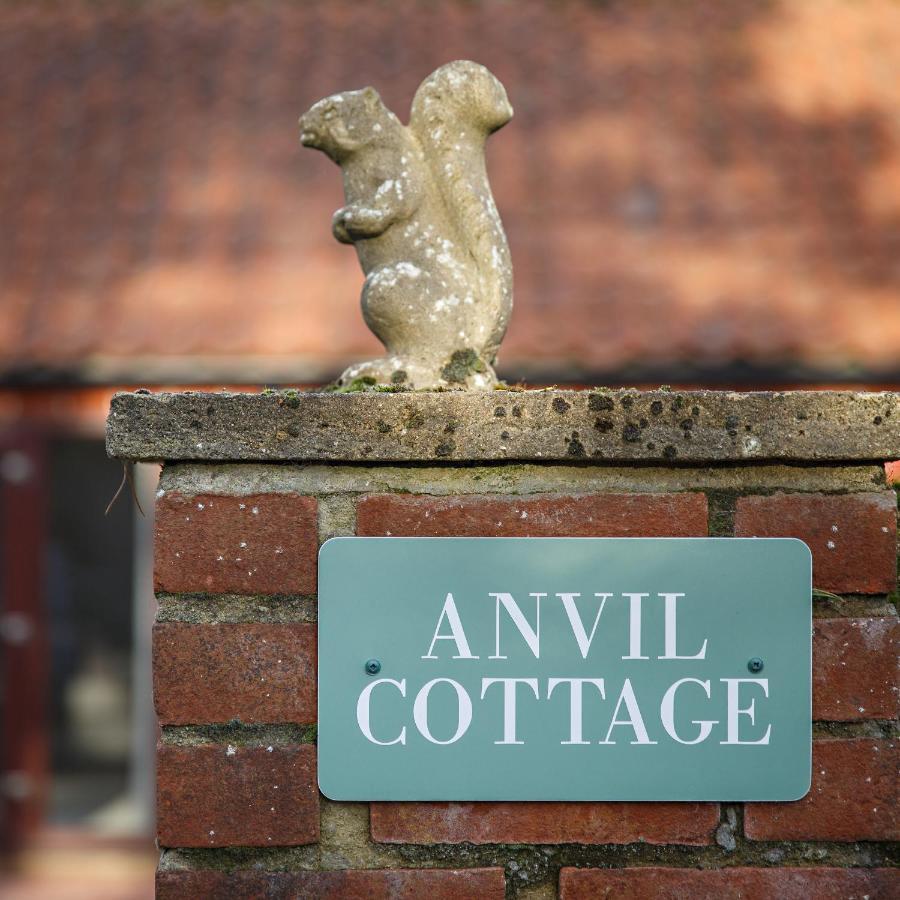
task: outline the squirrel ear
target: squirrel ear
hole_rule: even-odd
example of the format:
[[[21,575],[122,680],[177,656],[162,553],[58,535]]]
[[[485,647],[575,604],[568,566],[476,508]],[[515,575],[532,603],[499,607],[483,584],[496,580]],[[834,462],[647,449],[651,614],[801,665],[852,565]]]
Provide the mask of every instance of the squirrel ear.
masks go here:
[[[363,96],[367,102],[373,105],[379,103],[380,103],[380,96],[376,90],[370,86],[366,86],[362,91]]]

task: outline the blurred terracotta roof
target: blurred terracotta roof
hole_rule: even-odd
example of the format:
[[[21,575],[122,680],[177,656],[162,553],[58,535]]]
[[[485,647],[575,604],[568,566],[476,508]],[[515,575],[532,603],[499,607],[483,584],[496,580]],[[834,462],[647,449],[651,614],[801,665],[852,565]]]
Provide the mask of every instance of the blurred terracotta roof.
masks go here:
[[[329,236],[330,212],[342,203],[339,173],[323,156],[299,147],[295,119],[315,98],[372,83],[403,119],[420,78],[448,59],[469,57],[487,64],[507,86],[517,117],[489,143],[492,184],[510,237],[516,276],[516,306],[501,357],[502,374],[584,377],[599,373],[749,366],[874,377],[900,369],[900,5],[892,0],[775,0],[550,2],[151,2],[4,3],[0,4],[0,365],[7,379],[44,370],[90,380],[315,380],[379,349],[358,315],[359,272],[354,252]]]

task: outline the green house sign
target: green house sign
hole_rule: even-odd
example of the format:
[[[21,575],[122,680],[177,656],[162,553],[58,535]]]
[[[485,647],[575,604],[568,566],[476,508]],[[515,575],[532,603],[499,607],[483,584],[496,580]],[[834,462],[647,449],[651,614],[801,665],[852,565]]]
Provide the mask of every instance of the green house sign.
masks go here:
[[[432,538],[352,538],[333,538],[321,548],[319,570],[319,784],[324,795],[337,800],[732,800],[797,800],[809,790],[811,738],[811,555],[806,545],[794,539]]]

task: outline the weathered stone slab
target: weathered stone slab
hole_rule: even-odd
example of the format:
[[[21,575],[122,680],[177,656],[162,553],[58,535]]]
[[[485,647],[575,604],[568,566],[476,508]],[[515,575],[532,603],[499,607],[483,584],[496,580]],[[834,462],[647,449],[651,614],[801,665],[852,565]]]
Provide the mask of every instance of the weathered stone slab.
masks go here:
[[[694,463],[773,460],[791,462],[874,461],[900,458],[900,394],[808,391],[738,393],[709,391],[555,390],[536,391],[319,393],[290,391],[261,393],[119,393],[114,396],[107,425],[107,450],[112,457],[134,460],[399,462],[404,461],[608,461]]]
[[[193,497],[202,494],[252,495],[284,492],[319,497],[319,519],[333,517],[322,509],[323,495],[336,495],[339,508],[342,495],[361,493],[407,493],[449,496],[464,494],[561,494],[607,492],[666,492],[686,490],[720,491],[740,493],[803,492],[881,492],[886,484],[883,464],[794,465],[790,464],[669,466],[650,463],[637,466],[626,461],[599,466],[558,463],[519,463],[451,466],[437,465],[305,463],[209,462],[168,463],[160,476],[159,489]]]

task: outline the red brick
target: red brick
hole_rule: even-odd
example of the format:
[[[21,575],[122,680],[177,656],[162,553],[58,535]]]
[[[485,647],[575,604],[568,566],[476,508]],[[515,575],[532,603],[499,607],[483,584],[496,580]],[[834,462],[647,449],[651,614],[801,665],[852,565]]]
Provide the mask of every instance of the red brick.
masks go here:
[[[897,821],[897,789],[896,774],[898,757],[896,741],[861,739],[822,739],[813,743],[812,788],[808,795],[800,801],[784,803],[750,803],[745,806],[745,834],[753,840],[831,840],[835,841],[894,840],[900,837]]]
[[[626,869],[587,869],[563,868],[560,873],[559,894],[561,900],[598,900],[603,897],[621,900],[681,900],[689,896],[693,900],[738,900],[742,898],[776,898],[780,900],[860,900],[888,900],[900,886],[900,871],[891,869],[791,868],[731,868],[704,870],[685,868],[642,867]]]
[[[157,831],[160,845],[170,847],[261,846],[298,845],[318,842],[319,833],[319,797],[316,780],[316,751],[312,745],[257,747],[200,745],[191,747],[159,746],[157,763]]]
[[[374,841],[386,843],[517,843],[550,844],[560,843],[617,844],[632,843],[710,845],[719,819],[719,806],[713,803],[567,802],[516,802],[442,803],[372,803],[371,808],[371,830]]]
[[[898,461],[885,463],[885,468],[886,478],[888,485],[900,485],[900,461]]]
[[[229,873],[209,870],[169,872],[157,872],[157,900],[231,900],[238,897],[244,900],[295,900],[300,897],[321,900],[419,900],[425,896],[430,900],[503,900],[505,893],[505,878],[502,868],[440,869],[355,870],[279,872],[238,871]]]
[[[153,675],[156,710],[161,724],[217,723],[237,720],[248,723],[312,723],[316,721],[316,628],[309,624],[230,624],[196,625],[180,623],[158,623],[154,629],[153,654]]]
[[[814,587],[830,591],[860,593],[890,593],[897,586],[896,495],[891,491],[853,495],[781,494],[738,498],[736,507],[735,536],[796,537],[806,542],[812,551]]]
[[[358,535],[444,536],[703,536],[707,534],[707,500],[703,493],[670,493],[666,494],[602,494],[563,496],[512,497],[478,496],[435,497],[410,495],[379,495],[363,498],[358,505]]]
[[[847,619],[817,619],[814,623],[813,662],[813,715],[816,720],[847,721],[863,719],[895,719],[899,714],[897,675],[897,647],[900,640],[900,620],[896,617]]]
[[[185,496],[177,492],[168,492],[161,497],[156,507],[155,586],[159,591],[264,594],[291,593],[314,593],[316,589],[317,531],[317,504],[314,498],[285,493],[240,496],[220,495]]]

